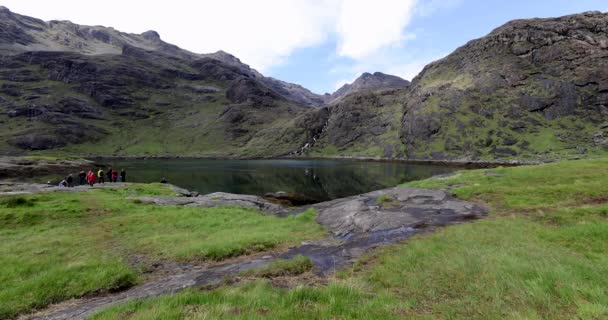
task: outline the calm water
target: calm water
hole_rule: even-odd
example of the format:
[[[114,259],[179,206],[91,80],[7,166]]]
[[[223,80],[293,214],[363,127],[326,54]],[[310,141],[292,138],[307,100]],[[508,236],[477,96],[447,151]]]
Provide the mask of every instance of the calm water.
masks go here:
[[[163,176],[172,184],[204,194],[218,191],[241,194],[263,195],[268,192],[282,191],[300,193],[319,201],[334,199],[394,186],[404,182],[422,179],[435,175],[449,173],[455,169],[441,166],[418,165],[394,162],[369,162],[342,160],[216,160],[194,159],[106,160],[101,161],[119,169],[124,168],[127,172],[127,181],[132,182],[159,182]]]

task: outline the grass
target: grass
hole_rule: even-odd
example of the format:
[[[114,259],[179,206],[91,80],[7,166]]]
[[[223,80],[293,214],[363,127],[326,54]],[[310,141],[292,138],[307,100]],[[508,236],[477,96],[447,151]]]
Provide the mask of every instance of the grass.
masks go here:
[[[376,202],[381,204],[386,202],[390,202],[394,200],[390,197],[390,196],[386,194],[381,194],[383,195],[378,196],[376,200]]]
[[[418,236],[402,244],[383,248],[361,260],[354,266],[340,273],[326,286],[301,286],[294,289],[273,288],[268,281],[260,280],[210,291],[187,291],[179,294],[128,303],[95,315],[93,319],[187,319],[202,318],[227,319],[535,319],[608,319],[608,177],[606,173],[608,159],[558,162],[539,166],[463,171],[452,177],[412,182],[408,186],[434,188],[448,188],[459,198],[485,203],[493,210],[489,218],[472,223],[444,228],[432,234]]]
[[[202,208],[162,207],[134,203],[126,198],[143,195],[166,196],[174,194],[171,190],[160,184],[134,185],[119,189],[106,189],[75,193],[53,193],[14,197],[0,197],[0,284],[0,318],[10,318],[51,304],[87,294],[115,290],[131,286],[141,281],[140,269],[147,267],[128,263],[134,254],[151,262],[168,259],[184,261],[205,260],[220,260],[252,252],[296,244],[301,241],[321,237],[325,232],[315,221],[315,212],[311,210],[297,216],[282,218],[264,215],[254,210],[239,208]]]

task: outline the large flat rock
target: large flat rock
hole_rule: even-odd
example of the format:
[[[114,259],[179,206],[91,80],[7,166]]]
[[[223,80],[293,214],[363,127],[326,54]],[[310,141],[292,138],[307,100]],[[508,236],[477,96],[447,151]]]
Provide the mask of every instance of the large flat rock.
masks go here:
[[[376,191],[360,195],[317,204],[312,206],[318,211],[317,221],[330,229],[335,236],[342,237],[358,234],[368,233],[405,227],[420,228],[429,225],[446,225],[458,220],[466,220],[479,218],[487,214],[487,210],[475,204],[455,199],[444,191],[399,187]]]
[[[243,195],[219,192],[193,197],[139,197],[138,199],[141,201],[158,205],[172,205],[198,207],[209,207],[232,206],[256,209],[267,214],[278,214],[285,211],[284,207],[273,203],[264,199],[261,197],[250,195]]]

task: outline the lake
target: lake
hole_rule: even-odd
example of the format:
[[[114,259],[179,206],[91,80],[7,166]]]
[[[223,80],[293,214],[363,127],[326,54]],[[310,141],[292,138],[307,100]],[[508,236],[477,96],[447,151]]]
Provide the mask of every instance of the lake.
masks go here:
[[[127,182],[159,182],[164,177],[170,183],[203,194],[221,191],[230,193],[260,195],[270,192],[282,191],[302,194],[317,201],[323,201],[355,195],[389,187],[393,187],[405,182],[427,178],[434,175],[450,173],[456,169],[448,167],[433,165],[412,164],[401,162],[386,162],[343,160],[220,160],[198,159],[143,159],[115,160],[103,159],[101,163],[111,164],[114,168],[127,170]]]

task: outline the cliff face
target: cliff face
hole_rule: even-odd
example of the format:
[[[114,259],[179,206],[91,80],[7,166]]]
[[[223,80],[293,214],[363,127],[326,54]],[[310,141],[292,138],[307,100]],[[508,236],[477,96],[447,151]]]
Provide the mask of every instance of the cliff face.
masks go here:
[[[558,157],[565,154],[602,152],[608,145],[608,14],[590,12],[553,19],[515,20],[495,30],[487,36],[470,42],[445,58],[429,65],[413,81],[406,99],[401,133],[408,157],[441,159],[470,158],[493,158],[514,157],[529,158]]]

